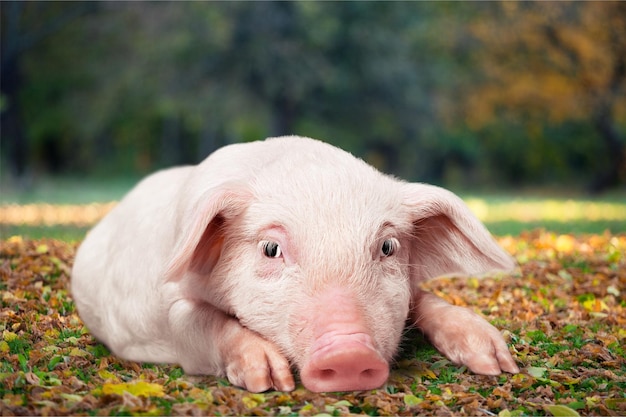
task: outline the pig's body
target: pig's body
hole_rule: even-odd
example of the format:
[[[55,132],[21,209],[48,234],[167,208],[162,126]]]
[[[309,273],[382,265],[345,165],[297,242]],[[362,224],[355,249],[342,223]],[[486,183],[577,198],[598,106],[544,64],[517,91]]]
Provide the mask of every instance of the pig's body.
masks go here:
[[[407,318],[420,327],[443,354],[479,373],[494,374],[519,371],[498,331],[472,311],[452,306],[419,289],[419,282],[446,273],[476,273],[513,268],[513,262],[455,195],[434,186],[405,183],[384,175],[349,154],[321,142],[294,136],[223,147],[197,166],[176,168],[156,173],[140,183],[88,235],[78,251],[72,276],[72,292],[80,314],[90,331],[120,357],[136,361],[180,363],[187,373],[226,375],[232,383],[253,391],[294,389],[291,366],[298,368],[303,384],[313,391],[374,389],[385,382]]]

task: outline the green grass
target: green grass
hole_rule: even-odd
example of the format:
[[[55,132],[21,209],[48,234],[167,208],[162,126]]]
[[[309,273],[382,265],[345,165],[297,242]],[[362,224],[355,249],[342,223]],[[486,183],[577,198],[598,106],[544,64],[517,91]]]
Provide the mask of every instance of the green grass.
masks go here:
[[[0,406],[9,415],[285,415],[347,415],[352,412],[379,415],[481,415],[504,416],[541,415],[626,415],[626,353],[624,348],[626,307],[620,282],[625,266],[626,235],[596,235],[565,237],[546,232],[535,232],[502,240],[519,262],[519,272],[496,277],[447,277],[422,283],[424,289],[480,312],[502,332],[521,371],[517,375],[505,374],[496,377],[475,375],[464,366],[455,366],[427,343],[415,328],[406,332],[400,355],[392,368],[387,385],[377,390],[319,394],[311,393],[300,386],[292,393],[269,392],[256,395],[234,387],[221,377],[186,375],[178,365],[142,364],[121,360],[93,338],[79,318],[69,293],[69,274],[76,246],[65,242],[50,240],[38,241],[16,238],[0,242],[1,271],[8,279],[0,280],[0,362]]]
[[[66,177],[58,178],[45,178],[34,182],[31,186],[24,189],[19,189],[9,184],[4,183],[0,184],[0,204],[27,204],[38,203],[61,204],[86,204],[94,202],[100,202],[119,201],[140,179],[134,178],[86,179]]]
[[[69,242],[81,241],[85,236],[90,227],[64,226],[66,225],[50,226],[38,226],[10,225],[0,224],[0,239],[6,239],[12,236],[24,236],[32,239],[51,238]]]
[[[626,233],[626,226],[625,221],[594,221],[578,220],[569,222],[543,221],[526,222],[520,221],[511,220],[496,222],[484,221],[484,223],[491,233],[497,236],[511,235],[515,236],[525,231],[537,229],[543,229],[561,234],[591,234],[602,233],[606,231],[613,233]]]

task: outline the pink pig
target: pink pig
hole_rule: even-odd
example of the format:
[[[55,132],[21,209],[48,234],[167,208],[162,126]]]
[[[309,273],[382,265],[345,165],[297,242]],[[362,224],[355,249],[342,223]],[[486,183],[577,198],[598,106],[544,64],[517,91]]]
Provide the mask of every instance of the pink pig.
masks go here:
[[[305,387],[316,392],[373,389],[385,384],[407,320],[425,333],[434,346],[456,364],[463,364],[476,373],[491,375],[520,372],[498,330],[473,311],[450,304],[420,289],[419,282],[447,274],[481,274],[493,270],[507,271],[514,267],[513,259],[502,250],[457,195],[432,185],[404,182],[382,174],[350,154],[322,142],[302,137],[284,137],[223,147],[198,165],[163,170],[144,179],[89,233],[77,252],[72,279],[72,293],[80,315],[91,332],[117,355],[128,360],[179,363],[187,373],[226,376],[232,384],[257,392],[273,389],[287,391],[295,389],[292,367],[296,368]]]

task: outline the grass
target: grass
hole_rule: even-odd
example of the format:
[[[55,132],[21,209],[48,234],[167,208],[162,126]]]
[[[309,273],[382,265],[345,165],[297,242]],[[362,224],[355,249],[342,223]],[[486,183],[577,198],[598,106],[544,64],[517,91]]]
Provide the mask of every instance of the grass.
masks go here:
[[[416,334],[411,335],[386,388],[368,393],[348,393],[317,396],[300,389],[289,395],[277,393],[253,394],[231,387],[224,379],[210,377],[194,379],[174,365],[138,365],[118,360],[88,334],[77,315],[67,289],[68,274],[75,245],[60,242],[80,242],[95,220],[78,214],[95,209],[91,204],[118,201],[134,184],[135,180],[123,179],[84,182],[76,179],[43,180],[25,193],[4,186],[0,195],[0,239],[5,247],[15,234],[32,239],[55,238],[41,242],[26,240],[22,248],[30,247],[30,253],[2,253],[3,276],[0,285],[2,312],[0,350],[7,357],[0,360],[0,404],[15,413],[146,414],[214,413],[299,415],[390,414],[437,414],[527,415],[626,414],[626,369],[624,299],[624,243],[611,235],[626,233],[626,193],[618,192],[599,198],[546,192],[459,194],[495,236],[516,236],[500,242],[519,258],[522,274],[506,281],[434,280],[431,290],[456,303],[462,300],[488,316],[494,325],[506,331],[518,362],[526,367],[521,375],[492,378],[476,376],[450,363]],[[496,289],[509,293],[512,300],[503,305],[488,297]],[[36,221],[8,221],[29,210],[37,212]],[[18,265],[34,261],[41,262],[24,275],[17,274]],[[98,205],[98,216],[111,207]],[[582,244],[570,235],[587,236]],[[545,232],[527,232],[538,228]]]
[[[484,415],[488,416],[565,415],[626,415],[626,236],[626,193],[622,191],[599,198],[550,192],[460,194],[469,206],[506,248],[518,261],[521,269],[511,276],[495,278],[447,278],[426,282],[425,288],[455,304],[470,306],[502,330],[522,371],[519,375],[479,376],[449,362],[414,331],[407,333],[402,351],[386,385],[378,390],[349,393],[313,394],[300,387],[291,393],[268,392],[256,395],[233,387],[224,378],[187,376],[177,365],[139,364],[118,359],[92,337],[78,316],[68,290],[69,275],[76,246],[99,215],[111,207],[99,204],[119,200],[135,183],[127,179],[83,182],[77,179],[43,180],[25,193],[3,186],[0,198],[0,409],[6,415],[104,415],[241,414],[254,415],[345,415],[357,413],[372,415]],[[28,213],[36,220],[12,220]]]
[[[601,233],[608,231],[612,233],[626,233],[626,191],[616,191],[603,197],[593,198],[583,195],[561,191],[541,190],[513,192],[509,190],[505,192],[487,193],[475,193],[459,192],[471,209],[495,236],[518,235],[526,230],[543,229],[562,234]],[[34,204],[36,208],[54,209],[64,205],[76,205],[79,209],[93,203],[106,203],[120,200],[129,189],[136,183],[136,179],[129,178],[103,179],[85,181],[76,178],[43,179],[25,192],[3,185],[0,200],[0,238],[6,238],[15,234],[35,238],[51,237],[67,241],[81,241],[91,224],[83,222],[78,224],[66,220],[47,224],[41,222],[6,220],[7,215],[1,211],[9,206],[18,207]]]
[[[95,202],[101,202],[118,201],[138,182],[140,178],[123,177],[106,179],[100,178],[87,180],[73,177],[47,177],[36,181],[25,189],[19,189],[7,183],[1,183],[2,193],[0,199],[0,204],[20,204],[18,205],[37,203],[60,204],[87,204]]]
[[[177,365],[141,364],[118,359],[92,337],[79,318],[67,289],[76,244],[47,239],[35,241],[15,237],[0,242],[0,408],[6,415],[218,415],[342,416],[351,414],[386,415],[578,416],[585,415],[626,415],[626,298],[626,235],[599,234],[578,237],[534,230],[515,237],[500,238],[498,242],[520,262],[520,269],[511,275],[481,278],[449,277],[426,282],[424,288],[455,304],[474,308],[501,330],[521,371],[517,375],[479,376],[449,362],[412,329],[406,333],[401,352],[386,385],[377,390],[319,394],[310,393],[300,385],[291,394],[271,391],[255,395],[232,386],[224,379],[211,376],[188,376]]]

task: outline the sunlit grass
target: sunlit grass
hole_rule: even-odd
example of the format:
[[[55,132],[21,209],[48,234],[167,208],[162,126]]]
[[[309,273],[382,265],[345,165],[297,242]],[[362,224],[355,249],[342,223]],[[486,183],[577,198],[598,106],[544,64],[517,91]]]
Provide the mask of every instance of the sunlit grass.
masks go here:
[[[0,223],[11,225],[38,226],[74,226],[83,227],[93,225],[108,213],[117,203],[115,202],[107,203],[95,203],[79,205],[29,204],[22,205],[12,204],[0,206]]]
[[[498,198],[480,198],[472,197],[465,200],[469,207],[480,220],[484,222],[492,233],[496,235],[503,235],[507,234],[516,235],[523,231],[540,228],[559,233],[600,233],[607,231],[614,233],[626,233],[626,201],[613,200],[605,201],[562,199],[542,199],[506,200]]]
[[[469,207],[480,220],[486,222],[501,222],[508,221],[531,222],[544,221],[565,223],[579,221],[622,221],[626,223],[626,203],[588,201],[562,200],[552,199],[533,201],[493,202],[480,198],[470,198],[465,201]]]
[[[494,202],[481,198],[470,198],[465,201],[473,213],[482,221],[486,223],[516,222],[527,223],[545,222],[550,223],[568,223],[581,221],[588,222],[623,222],[626,226],[626,203],[564,200],[515,201],[507,202]],[[10,225],[39,226],[88,226],[94,224],[111,210],[115,206],[116,202],[106,203],[74,204],[12,204],[0,205],[0,223]]]
[[[25,193],[12,192],[3,187],[0,203],[0,239],[16,234],[37,238],[50,237],[66,240],[81,240],[88,229],[114,207],[116,203],[132,185],[131,180],[105,181],[85,183],[77,180],[64,180],[56,182],[47,182]],[[495,235],[517,235],[525,230],[541,228],[557,233],[600,233],[607,231],[614,233],[626,233],[626,195],[621,193],[598,199],[559,197],[521,197],[495,193],[486,195],[464,195],[464,200],[472,211],[488,228]]]

